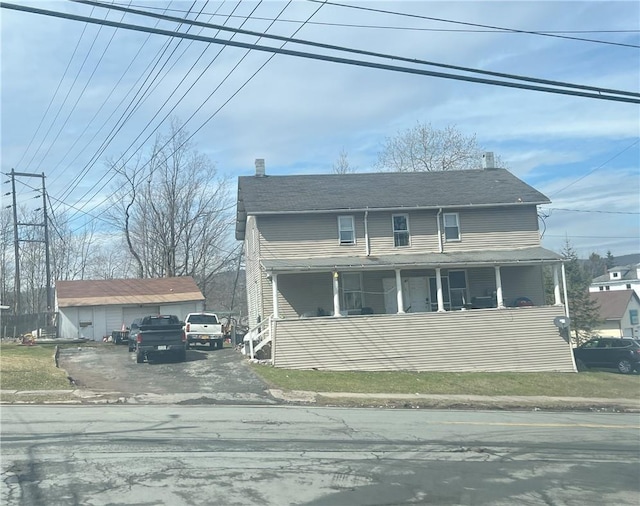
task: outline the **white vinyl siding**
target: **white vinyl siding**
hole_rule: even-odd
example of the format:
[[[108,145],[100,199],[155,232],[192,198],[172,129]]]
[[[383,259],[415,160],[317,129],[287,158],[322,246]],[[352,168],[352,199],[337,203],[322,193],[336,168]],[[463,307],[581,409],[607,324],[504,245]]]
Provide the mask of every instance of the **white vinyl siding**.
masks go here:
[[[338,214],[307,214],[262,216],[258,218],[260,246],[257,250],[263,259],[334,257],[366,255],[366,242],[364,238],[364,213],[353,213],[356,245],[351,247],[340,246],[337,234]],[[444,230],[442,230],[444,251],[467,251],[508,249],[540,246],[536,206],[471,209],[457,209],[462,237],[460,241],[444,242]],[[438,251],[437,210],[407,212],[410,225],[410,248],[398,248],[394,246],[393,230],[391,226],[392,212],[369,212],[367,219],[370,250],[372,256]],[[250,237],[250,221],[247,225],[247,238]]]
[[[439,313],[409,313],[402,315],[373,315],[336,318],[288,319],[275,321],[274,366],[282,368],[346,371],[464,371],[574,372],[571,347],[559,334],[553,322],[555,317],[564,315],[563,307],[545,306],[545,307],[493,309]]]
[[[247,304],[249,321],[249,326],[252,327],[256,325],[258,316],[262,314],[262,281],[260,265],[260,242],[257,227],[257,219],[251,215],[247,220],[247,228],[244,247],[245,251],[246,287]]]

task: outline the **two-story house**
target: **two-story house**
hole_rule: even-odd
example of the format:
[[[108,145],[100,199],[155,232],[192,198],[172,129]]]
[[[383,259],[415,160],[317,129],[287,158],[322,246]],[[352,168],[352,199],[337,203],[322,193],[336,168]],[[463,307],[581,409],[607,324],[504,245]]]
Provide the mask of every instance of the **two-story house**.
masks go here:
[[[609,269],[607,273],[592,280],[589,288],[589,292],[605,292],[623,290],[633,290],[640,297],[640,264],[634,265],[618,266]]]
[[[556,324],[568,321],[562,298],[562,257],[541,247],[536,205],[550,203],[546,197],[504,169],[430,172],[271,176],[265,174],[263,160],[256,160],[256,175],[238,178],[236,239],[244,241],[249,317],[253,329],[248,338],[251,343],[257,334],[271,343],[271,360],[275,367],[350,370],[551,371],[575,371],[571,347]],[[546,306],[542,266],[553,266],[555,305]]]

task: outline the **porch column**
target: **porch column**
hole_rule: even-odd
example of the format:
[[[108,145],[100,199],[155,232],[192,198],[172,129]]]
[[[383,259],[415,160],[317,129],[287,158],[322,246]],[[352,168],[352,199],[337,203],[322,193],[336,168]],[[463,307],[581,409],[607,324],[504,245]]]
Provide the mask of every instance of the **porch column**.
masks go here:
[[[278,291],[277,274],[273,273],[271,274],[272,278],[271,280],[272,286],[273,311],[273,318],[279,318],[278,299]]]
[[[436,274],[437,298],[438,312],[445,312],[444,304],[443,295],[442,283],[441,272],[441,268],[435,268]]]
[[[570,319],[569,308],[568,298],[567,285],[566,274],[564,262],[561,265],[562,280],[563,286],[564,302],[565,312],[565,316],[569,317]]]
[[[553,266],[553,272],[554,294],[554,304],[557,306],[562,305],[560,290],[559,275],[558,270],[558,266],[557,264]]]
[[[339,274],[336,270],[332,273],[333,285],[333,310],[334,316],[341,316],[340,308],[339,285]]]
[[[505,308],[504,304],[502,288],[500,269],[500,266],[494,266],[495,272],[496,289],[497,307],[500,308]]]
[[[395,269],[396,287],[397,309],[397,314],[405,313],[404,309],[403,294],[402,286],[401,273],[400,269]]]

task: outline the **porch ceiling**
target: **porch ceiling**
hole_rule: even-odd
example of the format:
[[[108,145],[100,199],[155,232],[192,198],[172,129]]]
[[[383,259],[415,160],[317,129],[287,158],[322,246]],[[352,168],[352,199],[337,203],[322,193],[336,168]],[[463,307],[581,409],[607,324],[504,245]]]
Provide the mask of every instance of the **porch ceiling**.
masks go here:
[[[265,269],[272,272],[311,271],[317,271],[355,269],[373,270],[403,268],[426,268],[463,266],[474,267],[499,265],[503,266],[512,265],[551,263],[556,263],[562,260],[561,255],[541,247],[506,250],[490,250],[459,252],[412,254],[401,254],[380,256],[308,258],[262,259],[262,264]]]

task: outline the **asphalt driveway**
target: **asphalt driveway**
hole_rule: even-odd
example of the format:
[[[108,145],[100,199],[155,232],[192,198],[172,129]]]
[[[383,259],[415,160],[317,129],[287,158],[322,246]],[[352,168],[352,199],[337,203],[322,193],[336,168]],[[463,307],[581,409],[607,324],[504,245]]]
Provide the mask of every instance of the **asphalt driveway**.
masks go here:
[[[214,349],[202,347],[188,349],[186,362],[161,361],[150,363],[136,364],[134,353],[129,353],[126,345],[115,345],[111,343],[100,343],[94,347],[65,348],[60,350],[59,367],[65,370],[74,384],[81,390],[125,398],[127,402],[144,401],[198,404],[215,403],[252,404],[275,404],[275,399],[269,395],[267,385],[250,368],[244,357],[233,348]]]

